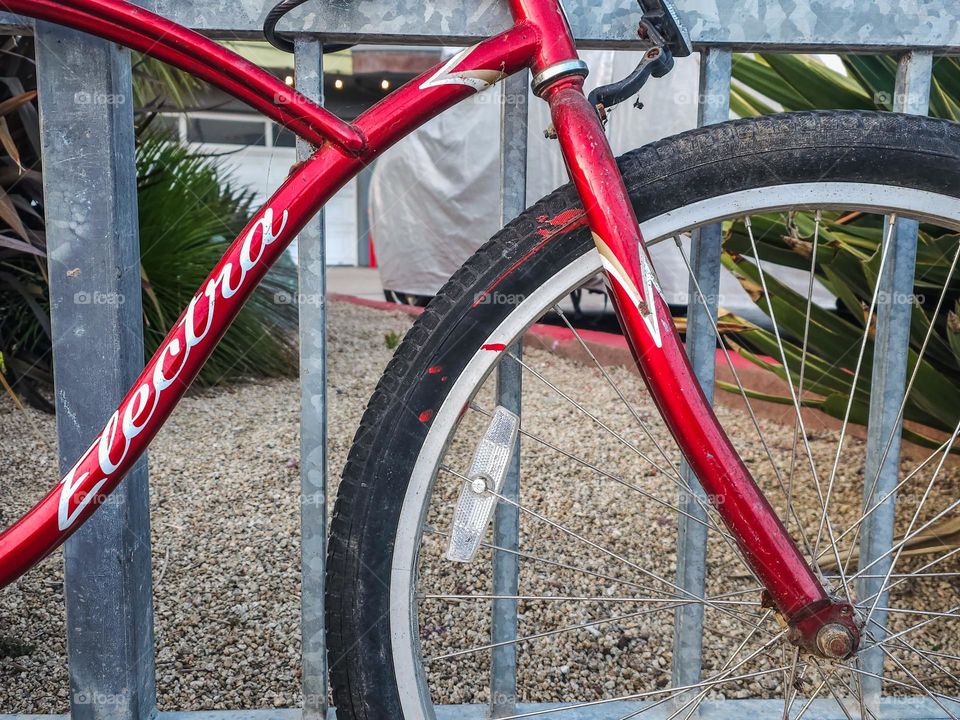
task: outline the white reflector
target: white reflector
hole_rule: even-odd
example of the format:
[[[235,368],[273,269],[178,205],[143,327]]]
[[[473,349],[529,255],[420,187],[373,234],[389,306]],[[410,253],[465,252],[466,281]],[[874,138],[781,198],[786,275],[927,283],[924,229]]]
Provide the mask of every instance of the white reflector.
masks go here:
[[[493,413],[491,421],[476,450],[467,476],[469,480],[464,482],[455,510],[447,553],[447,560],[459,562],[470,562],[475,556],[489,524],[498,500],[491,492],[500,493],[514,451],[519,425],[518,416],[499,405]]]

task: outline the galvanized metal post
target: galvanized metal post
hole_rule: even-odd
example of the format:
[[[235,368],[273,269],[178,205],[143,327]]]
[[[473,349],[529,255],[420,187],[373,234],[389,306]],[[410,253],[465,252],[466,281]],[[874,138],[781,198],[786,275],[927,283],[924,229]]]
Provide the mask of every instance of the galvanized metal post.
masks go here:
[[[301,610],[303,719],[310,720],[326,718],[328,706],[328,666],[325,627],[325,560],[327,533],[326,491],[327,487],[326,298],[324,215],[322,210],[301,232],[298,238],[300,373],[301,395],[300,451],[301,493]],[[321,42],[314,40],[297,38],[295,42],[295,83],[298,90],[309,98],[323,103],[323,58]],[[316,150],[308,142],[297,139],[297,160],[306,160]]]
[[[64,474],[87,448],[144,366],[131,62],[129,51],[89,36],[45,23],[36,23],[36,46],[44,173],[46,228],[60,470]],[[71,682],[70,713],[73,720],[104,719],[146,720],[156,707],[147,463],[143,457],[99,510],[66,544],[64,555],[68,650]]]
[[[716,340],[711,318],[716,320],[720,278],[721,226],[717,224],[700,228],[693,233],[690,254],[690,262],[696,281],[689,281],[686,348],[697,377],[708,398],[713,398],[715,372]],[[705,587],[707,527],[704,507],[705,495],[699,482],[687,464],[683,462],[681,470],[688,491],[681,491],[678,505],[686,515],[678,514],[677,584],[694,595],[703,596]],[[675,611],[672,677],[674,686],[692,685],[700,680],[704,613],[704,605],[692,603],[678,607]],[[711,48],[701,53],[700,91],[698,123],[701,127],[729,119],[732,54],[729,49]],[[698,287],[705,297],[700,299]]]
[[[502,90],[501,157],[501,218],[504,225],[522,213],[526,207],[528,94],[528,72],[521,72],[507,79]],[[509,644],[493,648],[491,660],[491,718],[514,715],[517,701],[517,675],[516,644]],[[498,365],[496,381],[497,403],[516,414],[521,415],[522,374],[520,364],[505,354]],[[519,577],[518,555],[509,552],[493,551],[493,595],[518,595]],[[519,510],[516,505],[501,502],[496,509],[494,523],[494,544],[507,550],[517,550],[519,546]],[[513,640],[517,637],[517,601],[500,599],[492,601],[491,642],[495,643]],[[518,436],[513,458],[501,492],[509,500],[519,504],[520,440]],[[519,358],[523,348],[519,340],[510,350]]]
[[[868,576],[858,580],[858,597],[867,598],[882,590],[885,575],[893,560],[891,555],[884,556],[893,544],[895,528],[896,488],[899,476],[901,423],[900,408],[904,396],[908,369],[908,352],[919,223],[912,219],[897,216],[883,275],[878,281],[877,323],[871,384],[868,435],[864,476],[864,509],[868,510],[885,498],[878,508],[868,515],[862,526],[859,567],[871,566]],[[895,111],[923,115],[928,114],[933,62],[932,52],[911,50],[900,58],[893,106]],[[882,682],[881,678],[863,674],[861,679],[863,696],[868,708],[876,713],[879,706]],[[858,657],[860,667],[873,675],[882,676],[884,656],[880,648],[860,653]],[[887,612],[876,610],[866,631],[879,641],[885,634]],[[883,592],[876,604],[886,608],[888,593]],[[889,219],[883,237],[889,237]]]
[[[361,267],[369,267],[371,263],[370,232],[369,202],[371,178],[376,164],[374,160],[358,174],[356,181],[357,231],[357,264]]]

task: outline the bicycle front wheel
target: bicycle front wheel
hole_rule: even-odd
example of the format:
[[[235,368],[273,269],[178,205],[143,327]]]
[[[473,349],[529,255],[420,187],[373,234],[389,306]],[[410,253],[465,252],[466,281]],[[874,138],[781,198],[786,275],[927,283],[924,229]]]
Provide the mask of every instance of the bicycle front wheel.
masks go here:
[[[716,353],[718,415],[737,449],[826,586],[855,605],[865,641],[856,656],[840,662],[813,656],[794,648],[707,499],[691,489],[682,459],[622,350],[585,330],[590,303],[568,304],[572,292],[599,287],[601,265],[574,191],[567,186],[546,197],[492,239],[450,280],[407,335],[374,393],[355,439],[338,493],[329,551],[328,608],[330,654],[338,718],[445,718],[442,706],[457,705],[459,717],[530,717],[685,717],[723,702],[746,702],[742,710],[786,717],[867,717],[914,708],[926,718],[960,714],[960,637],[956,441],[960,423],[960,322],[952,312],[960,287],[956,272],[960,218],[960,127],[946,122],[891,114],[804,113],[733,122],[674,137],[624,155],[619,162],[645,237],[672,271],[691,275],[697,249],[720,243],[725,276],[718,299],[691,280],[689,297],[672,298],[677,307],[720,304],[720,321],[707,325]],[[445,559],[455,511],[479,444],[495,435],[496,369],[521,375],[519,491],[497,491],[497,532],[488,525],[471,563]],[[890,297],[879,279],[893,272],[914,274],[906,298]],[[530,335],[521,354],[514,345],[539,321],[555,326]],[[903,252],[919,230],[918,252]]]

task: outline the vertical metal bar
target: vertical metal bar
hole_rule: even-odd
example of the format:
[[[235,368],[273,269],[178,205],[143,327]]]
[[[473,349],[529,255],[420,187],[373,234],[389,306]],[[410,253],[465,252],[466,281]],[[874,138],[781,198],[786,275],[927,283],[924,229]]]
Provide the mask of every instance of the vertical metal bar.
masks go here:
[[[686,345],[695,373],[708,398],[713,398],[716,354],[716,341],[711,318],[716,319],[720,278],[721,226],[717,224],[700,228],[693,233],[689,260],[696,279],[689,282]],[[701,597],[705,588],[707,528],[705,511],[694,495],[705,498],[701,485],[687,464],[683,463],[681,469],[688,491],[681,491],[678,505],[688,515],[678,514],[677,585]],[[732,53],[729,49],[711,48],[701,53],[698,125],[703,126],[725,121],[729,118]],[[675,686],[692,685],[700,680],[703,633],[704,606],[690,603],[675,610],[672,679]],[[697,285],[704,294],[705,307],[698,294]]]
[[[322,210],[301,232],[298,238],[300,371],[301,393],[300,455],[301,489],[301,608],[303,717],[307,720],[326,718],[328,706],[328,675],[325,624],[325,558],[327,534],[326,490],[327,486],[326,303],[324,215]],[[323,103],[323,58],[321,42],[314,40],[297,38],[295,42],[295,79],[297,89],[310,99]],[[297,139],[297,160],[306,160],[316,149],[305,141]]]
[[[357,234],[357,264],[361,267],[371,267],[370,236],[369,201],[371,179],[376,164],[374,160],[358,174],[356,181]]]
[[[44,171],[44,184],[58,441],[61,474],[88,448],[95,432],[104,425],[144,365],[131,63],[129,51],[105,41],[39,21],[35,30]],[[73,719],[147,719],[155,709],[155,673],[147,463],[142,457],[96,514],[66,543],[64,556],[68,651],[71,681],[70,714]]]
[[[528,73],[522,72],[510,77],[505,82],[502,95],[501,191],[502,195],[501,218],[504,225],[522,213],[526,207],[528,94]],[[517,699],[517,677],[516,644],[510,644],[493,648],[491,660],[491,718],[514,715]],[[497,403],[516,414],[521,415],[521,366],[505,354],[497,369],[496,388]],[[517,555],[496,550],[493,555],[493,594],[498,595],[517,595],[519,583],[519,565]],[[494,526],[494,544],[509,550],[517,550],[519,546],[519,509],[513,505],[499,503],[495,513]],[[495,643],[513,640],[517,635],[517,601],[500,599],[492,602],[491,641]],[[512,461],[501,492],[509,500],[519,503],[520,441],[518,436]],[[519,358],[522,350],[519,340],[510,350]]]
[[[904,396],[908,366],[908,352],[919,223],[913,219],[897,217],[883,276],[878,280],[880,288],[877,306],[877,322],[871,383],[868,435],[865,463],[864,509],[870,509],[881,498],[887,498],[862,524],[859,564],[862,568],[875,562],[868,576],[858,582],[858,597],[869,597],[881,589],[884,577],[892,562],[891,555],[879,560],[893,544],[896,501],[895,489],[899,474],[901,424],[899,410]],[[898,112],[924,115],[928,114],[933,63],[932,52],[912,51],[903,55],[899,61],[893,109]],[[867,707],[875,712],[879,706],[882,682],[879,678],[863,675],[862,688]],[[861,668],[875,675],[882,676],[884,655],[877,649],[859,654],[858,661]],[[887,614],[880,610],[873,612],[871,625],[867,630],[878,641],[885,633]],[[887,607],[887,593],[883,593],[876,604]],[[888,237],[890,218],[882,237]]]

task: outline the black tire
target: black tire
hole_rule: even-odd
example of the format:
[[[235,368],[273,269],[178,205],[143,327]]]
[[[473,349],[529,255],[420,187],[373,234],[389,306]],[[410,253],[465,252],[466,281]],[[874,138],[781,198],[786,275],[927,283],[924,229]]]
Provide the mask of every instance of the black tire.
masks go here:
[[[503,294],[526,294],[594,246],[572,187],[566,186],[547,196],[490,240],[451,278],[414,325],[395,354],[368,405],[344,470],[333,518],[328,560],[327,621],[334,698],[339,719],[394,720],[402,717],[391,659],[391,636],[388,617],[390,568],[399,516],[410,473],[430,425],[418,417],[424,408],[440,408],[454,379],[512,307],[495,303],[474,305],[473,299],[496,280]],[[960,196],[960,125],[918,117],[858,112],[788,114],[733,122],[682,134],[628,153],[618,160],[640,221],[719,194],[786,183],[831,181],[877,183],[930,191],[955,198]],[[566,223],[546,241],[541,231],[557,231],[549,222],[566,212]],[[441,363],[451,382],[443,383],[426,369]]]

